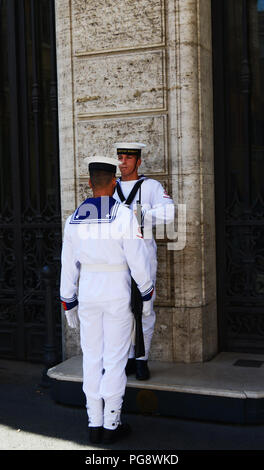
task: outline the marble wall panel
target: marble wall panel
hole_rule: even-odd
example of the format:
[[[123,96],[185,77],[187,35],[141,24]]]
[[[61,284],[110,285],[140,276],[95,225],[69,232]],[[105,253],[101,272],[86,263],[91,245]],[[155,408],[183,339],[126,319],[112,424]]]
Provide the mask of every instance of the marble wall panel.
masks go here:
[[[173,263],[174,273],[175,305],[179,307],[184,305],[190,307],[196,307],[204,305],[211,302],[216,299],[215,240],[214,197],[214,176],[210,175],[185,175],[185,182],[189,181],[185,190],[183,200],[187,204],[186,245],[182,251],[173,251],[174,261]],[[198,187],[200,196],[198,206],[191,195],[190,187]]]
[[[186,313],[189,317],[189,348],[190,362],[203,362],[203,338],[202,333],[203,331],[203,327],[204,305],[200,308],[186,309]],[[206,340],[208,338],[204,338]]]
[[[211,53],[201,47],[200,56],[200,60],[203,65],[200,71],[201,80],[200,81],[200,98],[201,102],[200,109],[200,131],[203,137],[201,148],[201,162],[203,169],[203,174],[214,175],[214,160],[213,156],[214,134],[213,106],[212,103],[213,97],[212,95],[213,91],[212,68],[212,60]]]
[[[212,40],[211,13],[211,1],[200,1],[199,4],[200,27],[199,32],[199,42],[201,47],[211,53],[212,49]]]
[[[87,177],[87,167],[83,159],[90,155],[102,155],[115,156],[114,142],[119,141],[137,141],[144,142],[147,146],[142,153],[142,163],[139,171],[144,174],[166,174],[168,165],[167,146],[167,119],[166,115],[161,115],[157,116],[146,116],[136,117],[79,121],[77,125],[77,149],[79,169],[79,175]]]
[[[152,340],[149,358],[151,360],[165,361],[172,362],[173,360],[174,339],[173,336],[173,309],[169,308],[161,307],[155,307],[156,318],[156,322],[155,329]]]
[[[174,276],[175,282],[174,287],[175,297],[175,306],[180,307],[184,305],[188,307],[195,307],[203,305],[203,266],[201,254],[197,253],[197,245],[189,243],[183,251],[174,251]]]
[[[174,278],[175,306],[185,305],[189,307],[195,307],[203,305],[215,298],[216,292],[216,280],[215,273],[213,269],[215,265],[215,254],[211,252],[210,247],[206,246],[207,238],[203,241],[200,227],[191,226],[190,228],[187,224],[187,241],[184,250],[174,252]],[[200,235],[196,235],[199,229]]]
[[[79,181],[77,193],[78,193],[78,206],[86,199],[90,197],[93,197],[93,194],[91,189],[89,186],[88,181],[88,177],[87,180],[85,180]]]
[[[115,49],[119,48],[144,46],[163,43],[164,37],[164,0],[136,0],[109,0],[73,0],[72,5],[73,40],[74,53],[110,49]]]
[[[157,272],[156,291],[156,295],[155,304],[160,306],[173,305],[174,300],[173,295],[173,290],[172,286],[173,282],[171,271],[172,256],[171,252],[167,250],[167,246],[166,242],[160,242],[160,240],[157,244],[157,255],[158,263]]]
[[[172,160],[171,174],[175,174],[179,171],[186,173],[197,173],[202,172],[213,174],[213,138],[212,73],[211,14],[210,1],[205,1],[188,0],[184,1],[176,1],[176,28],[172,20],[173,16],[171,9],[168,19],[168,33],[170,38],[175,35],[176,43],[176,52],[172,43],[168,51],[168,79],[169,101],[175,101],[175,111],[169,106],[172,124],[170,137],[178,147],[178,158]],[[176,68],[176,74],[173,74],[173,68]],[[172,2],[168,2],[170,8]]]
[[[164,73],[164,51],[157,50],[138,53],[117,55],[99,56],[91,58],[78,58],[74,62],[76,109],[77,114],[101,114],[105,113],[131,111],[149,109],[153,110],[166,108],[166,85]]]
[[[182,306],[183,307],[173,308],[173,360],[176,362],[186,362],[186,363],[190,362],[189,345],[190,338],[189,331],[189,317],[186,313],[186,309]]]
[[[79,328],[75,329],[70,328],[66,323],[65,316],[64,312],[63,314],[62,320],[63,326],[63,356],[64,360],[74,356],[79,355],[81,354],[80,337],[80,332]]]
[[[192,362],[203,362],[202,326],[203,307],[190,308],[186,307],[180,307],[173,309],[173,323],[174,353],[173,360],[176,362],[183,362],[187,363]]]
[[[217,329],[214,324],[217,320],[216,309],[216,304],[215,300],[200,307],[180,307],[172,309],[173,322],[173,343],[174,347],[173,354],[173,361],[178,362],[192,363],[197,362],[203,362],[212,358],[217,352]]]

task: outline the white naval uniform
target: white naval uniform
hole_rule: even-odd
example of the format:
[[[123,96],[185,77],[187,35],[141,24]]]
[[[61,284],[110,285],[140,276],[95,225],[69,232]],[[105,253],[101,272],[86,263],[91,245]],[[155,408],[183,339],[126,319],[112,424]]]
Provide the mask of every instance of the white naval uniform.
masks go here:
[[[148,250],[151,269],[151,278],[154,284],[156,283],[157,263],[157,246],[151,230],[152,227],[159,224],[167,224],[173,222],[174,218],[174,203],[161,184],[154,179],[146,178],[142,174],[139,179],[144,178],[144,180],[136,194],[134,200],[130,205],[130,209],[135,210],[136,201],[139,200],[139,194],[141,190],[141,201],[143,216],[144,216],[143,223],[144,227],[151,226],[150,230],[144,230],[144,237]],[[148,359],[149,352],[153,335],[156,316],[153,307],[155,296],[155,291],[152,300],[152,304],[151,315],[142,318],[142,322],[145,346],[145,356],[137,359],[144,360]],[[128,197],[137,180],[127,181],[122,181],[119,177],[118,181],[121,187],[125,200]],[[121,201],[116,188],[113,196],[116,200]],[[131,345],[129,356],[130,358],[134,357],[134,347]]]
[[[88,198],[66,221],[62,252],[61,285],[60,289],[61,299],[68,310],[79,301],[78,312],[80,323],[80,334],[83,357],[83,388],[86,398],[90,426],[103,426],[109,430],[117,427],[127,380],[125,371],[131,340],[133,317],[130,307],[131,274],[135,280],[144,300],[144,294],[152,288],[148,252],[135,216],[129,209],[112,198]],[[110,210],[101,213],[99,217],[92,215],[94,204],[98,208],[100,203],[109,201],[111,205]],[[103,411],[103,399],[105,404]]]

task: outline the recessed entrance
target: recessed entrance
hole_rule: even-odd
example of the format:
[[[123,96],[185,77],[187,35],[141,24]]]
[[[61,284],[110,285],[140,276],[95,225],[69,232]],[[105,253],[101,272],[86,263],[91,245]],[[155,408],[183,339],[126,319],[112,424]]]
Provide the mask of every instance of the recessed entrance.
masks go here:
[[[61,230],[58,143],[56,59],[54,18],[54,0],[1,0],[0,5],[0,44],[2,64],[0,74],[1,101],[0,162],[0,259],[1,263],[0,278],[0,357],[19,360],[38,361],[43,360],[43,345],[45,334],[44,287],[41,281],[41,268],[46,265],[54,270],[54,313],[57,322],[58,352],[60,348],[60,306],[58,300],[58,275],[60,263]]]
[[[264,352],[264,175],[264,93],[263,89],[264,75],[264,0],[212,0],[212,7],[214,86],[215,149],[215,167],[217,254],[218,308],[220,351],[239,351],[260,353]]]

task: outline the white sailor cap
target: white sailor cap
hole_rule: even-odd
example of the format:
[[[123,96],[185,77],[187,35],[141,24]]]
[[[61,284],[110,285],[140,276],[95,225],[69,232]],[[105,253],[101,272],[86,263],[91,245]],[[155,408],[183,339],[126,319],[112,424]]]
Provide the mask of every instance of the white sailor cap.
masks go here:
[[[83,160],[87,163],[89,172],[93,170],[101,170],[108,171],[112,173],[116,173],[117,168],[120,163],[117,159],[104,156],[90,156],[92,157],[87,157]]]
[[[140,156],[141,154],[141,150],[146,147],[146,145],[142,143],[136,142],[118,142],[114,144],[114,145],[117,151],[117,154],[131,154]]]

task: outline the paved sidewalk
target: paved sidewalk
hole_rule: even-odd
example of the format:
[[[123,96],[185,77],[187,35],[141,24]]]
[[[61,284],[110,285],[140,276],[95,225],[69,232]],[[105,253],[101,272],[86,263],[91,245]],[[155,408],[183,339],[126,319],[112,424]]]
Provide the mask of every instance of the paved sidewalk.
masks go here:
[[[92,450],[97,449],[156,450],[251,450],[264,450],[264,425],[244,426],[195,421],[156,416],[129,414],[122,417],[131,425],[133,431],[130,437],[110,447],[92,446],[88,443],[86,431],[87,421],[85,408],[56,404],[50,395],[50,390],[40,387],[43,365],[0,360],[0,450]]]

